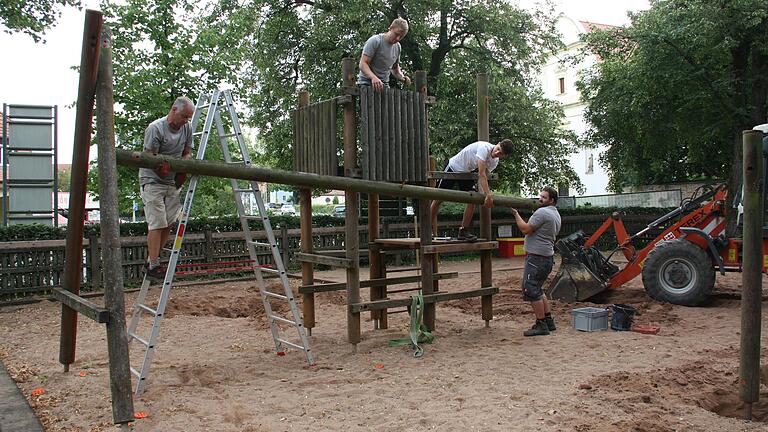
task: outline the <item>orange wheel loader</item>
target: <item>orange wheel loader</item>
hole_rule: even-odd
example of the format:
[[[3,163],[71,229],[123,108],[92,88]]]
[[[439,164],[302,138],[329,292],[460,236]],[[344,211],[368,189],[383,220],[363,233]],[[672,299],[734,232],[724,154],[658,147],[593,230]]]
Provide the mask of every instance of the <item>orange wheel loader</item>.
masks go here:
[[[641,274],[644,286],[648,294],[656,300],[689,306],[698,305],[709,297],[714,286],[716,270],[723,275],[728,271],[741,271],[741,239],[727,238],[724,233],[726,225],[726,198],[728,191],[724,185],[718,185],[692,197],[676,209],[653,222],[636,234],[629,235],[619,214],[615,213],[608,218],[593,235],[587,236],[582,230],[556,242],[556,248],[562,258],[561,266],[555,278],[547,290],[548,297],[565,301],[583,301],[604,290],[617,288]],[[614,229],[619,245],[606,257],[594,246],[598,239],[610,228]],[[667,226],[653,241],[643,248],[638,248],[633,244],[639,236],[655,228]],[[763,274],[768,266],[768,227],[763,228]],[[621,252],[628,261],[621,269],[609,260],[615,252]]]

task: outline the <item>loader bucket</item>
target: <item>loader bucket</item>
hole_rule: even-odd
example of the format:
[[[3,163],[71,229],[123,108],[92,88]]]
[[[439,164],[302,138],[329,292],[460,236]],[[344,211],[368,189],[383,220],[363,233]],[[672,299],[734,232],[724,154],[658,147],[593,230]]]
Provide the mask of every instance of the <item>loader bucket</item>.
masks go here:
[[[582,301],[605,290],[607,285],[600,280],[583,264],[576,260],[568,262],[563,259],[560,269],[547,290],[547,294],[549,298],[567,302]]]
[[[601,275],[607,278],[619,269],[607,262],[597,250],[593,247],[587,249],[583,248],[586,237],[581,230],[565,238],[558,241],[555,246],[562,258],[561,267],[546,291],[549,298],[567,302],[582,301],[607,289],[606,284]]]

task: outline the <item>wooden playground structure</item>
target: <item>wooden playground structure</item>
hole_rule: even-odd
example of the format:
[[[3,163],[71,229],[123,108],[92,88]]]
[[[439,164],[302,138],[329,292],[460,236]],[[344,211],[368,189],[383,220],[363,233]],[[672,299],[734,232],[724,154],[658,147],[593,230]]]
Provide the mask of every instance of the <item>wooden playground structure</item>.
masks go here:
[[[387,291],[390,285],[420,282],[425,304],[424,322],[430,330],[435,328],[435,302],[481,296],[483,318],[487,326],[492,317],[492,296],[499,291],[492,284],[491,252],[498,244],[491,240],[490,209],[480,208],[480,240],[473,243],[433,241],[429,205],[431,199],[478,204],[484,203],[485,194],[429,188],[429,181],[443,174],[429,171],[427,78],[424,70],[416,73],[416,92],[393,90],[375,93],[354,86],[355,68],[353,59],[343,59],[343,93],[341,97],[309,106],[308,93],[299,93],[299,106],[294,115],[295,173],[205,161],[175,159],[115,149],[113,83],[111,57],[111,33],[103,24],[101,12],[87,10],[83,39],[72,170],[70,209],[63,288],[54,290],[53,297],[62,303],[61,335],[59,360],[67,371],[75,359],[78,312],[106,326],[114,423],[125,426],[134,419],[129,358],[119,240],[119,216],[117,212],[117,165],[155,168],[165,162],[175,172],[290,184],[301,187],[302,287],[304,320],[308,329],[315,327],[314,293],[347,289],[347,339],[355,348],[361,337],[361,313],[371,311],[376,328],[387,328],[387,309],[410,304],[410,298],[387,298],[391,294],[414,289]],[[370,280],[360,282],[358,216],[354,211],[346,212],[345,258],[315,253],[312,247],[311,188],[344,189],[347,209],[358,209],[360,192],[369,193]],[[87,187],[88,153],[93,128],[94,100],[97,112],[98,130],[102,254],[104,263],[105,306],[101,307],[79,295],[82,254],[84,199]],[[408,239],[379,238],[379,194],[418,199],[419,238]],[[457,275],[438,273],[437,256],[440,252],[479,251],[481,255],[481,284],[479,288],[460,292],[439,292],[439,280]],[[386,252],[399,249],[415,249],[419,257],[421,276],[387,277]],[[478,140],[488,140],[488,76],[481,73],[478,77]],[[315,285],[313,275],[315,263],[346,268],[346,282]],[[343,176],[338,176],[336,116],[336,104],[343,106]],[[495,205],[520,208],[534,208],[534,202],[526,199],[496,196]],[[357,99],[361,106],[361,140],[363,147],[363,168],[357,159]],[[360,288],[371,288],[370,301],[361,300]]]
[[[435,172],[429,161],[427,73],[416,72],[416,92],[392,90],[376,93],[354,86],[355,60],[345,58],[342,63],[343,83],[342,96],[310,105],[308,93],[301,92],[294,118],[295,171],[290,172],[204,161],[175,159],[115,149],[114,102],[112,91],[111,34],[103,25],[101,12],[86,10],[74,142],[66,262],[62,289],[54,289],[53,297],[62,303],[60,351],[59,360],[66,372],[75,359],[78,313],[106,326],[113,422],[125,428],[134,416],[119,239],[119,222],[117,192],[117,165],[154,168],[166,162],[173,171],[249,180],[274,182],[300,186],[302,245],[302,286],[304,322],[308,330],[316,327],[314,293],[346,289],[347,339],[355,348],[361,339],[361,313],[371,311],[374,329],[388,328],[388,310],[410,304],[410,297],[390,298],[392,294],[405,293],[414,289],[388,289],[398,284],[419,282],[426,303],[424,321],[430,330],[435,328],[436,302],[480,296],[486,327],[493,316],[493,296],[499,289],[492,286],[491,254],[498,244],[491,239],[490,209],[480,208],[480,238],[474,243],[433,240],[429,209],[430,199],[479,204],[486,198],[480,193],[440,190],[430,187],[430,181],[448,175]],[[358,209],[360,192],[368,193],[370,279],[360,280],[358,218],[356,211],[347,211],[344,257],[314,252],[312,242],[311,190],[315,188],[344,190],[347,210]],[[82,257],[84,208],[88,169],[88,150],[91,142],[94,101],[97,109],[102,253],[104,264],[104,307],[79,296]],[[411,197],[418,200],[419,238],[380,238],[379,196]],[[440,292],[439,280],[456,276],[439,272],[437,255],[449,252],[478,252],[480,256],[480,286],[463,292]],[[388,277],[386,259],[388,251],[414,249],[419,259],[420,276]],[[749,357],[759,359],[760,279],[745,291],[745,303],[750,304],[753,320],[746,322],[742,338],[758,338],[742,345],[758,349]],[[489,110],[488,75],[477,75],[477,139],[489,141]],[[315,284],[314,265],[328,265],[346,269],[346,282]],[[754,362],[744,366],[741,384],[745,400],[755,400],[759,382]],[[495,205],[531,209],[536,204],[526,199],[497,196],[493,198]],[[336,107],[342,106],[343,126],[343,152],[337,151]],[[757,135],[744,135],[745,149],[757,149]],[[358,122],[361,138],[363,161],[358,161]],[[361,288],[370,288],[369,300],[362,299]],[[338,158],[341,153],[344,163],[339,176]],[[359,105],[359,123],[356,112]]]

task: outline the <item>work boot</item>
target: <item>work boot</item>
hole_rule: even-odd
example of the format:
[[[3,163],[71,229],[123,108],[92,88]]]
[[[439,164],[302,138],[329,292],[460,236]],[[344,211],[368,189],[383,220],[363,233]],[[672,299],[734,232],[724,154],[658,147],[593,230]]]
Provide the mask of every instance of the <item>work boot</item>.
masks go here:
[[[551,332],[556,330],[556,325],[553,317],[551,315],[549,316],[545,316],[545,318],[544,319],[547,325],[548,330]]]
[[[461,241],[467,241],[472,242],[477,240],[477,237],[470,233],[464,228],[460,228],[458,234],[457,239]]]
[[[537,319],[535,324],[528,330],[524,331],[524,336],[528,337],[532,336],[549,335],[550,333],[545,320],[539,320]]]

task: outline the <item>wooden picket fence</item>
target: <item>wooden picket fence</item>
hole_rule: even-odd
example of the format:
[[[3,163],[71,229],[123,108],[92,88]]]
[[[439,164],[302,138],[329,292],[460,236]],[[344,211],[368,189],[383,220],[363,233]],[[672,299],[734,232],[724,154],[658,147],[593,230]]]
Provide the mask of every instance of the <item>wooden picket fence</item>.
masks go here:
[[[46,296],[52,288],[61,286],[65,260],[65,240],[48,240],[42,241],[0,242],[0,305]],[[207,231],[203,233],[190,233],[186,235],[180,263],[211,263],[249,259],[242,232],[215,233]],[[143,276],[143,268],[147,258],[146,237],[122,237],[121,242],[123,275],[127,287],[139,285]],[[102,274],[100,242],[98,236],[84,239],[82,285],[82,291],[100,291],[102,286]],[[317,251],[344,254],[344,227],[313,228],[314,247]],[[293,257],[300,247],[300,229],[289,229],[282,227],[274,231],[287,268],[298,268],[299,264]],[[580,229],[588,233],[594,232],[608,217],[603,215],[564,216],[560,236],[566,236]],[[382,238],[401,238],[416,237],[415,223],[390,223],[382,221]],[[623,218],[630,233],[638,231],[657,218],[657,215],[636,215]],[[497,237],[499,226],[512,226],[512,237],[522,237],[512,219],[493,220],[493,238]],[[440,221],[437,235],[454,235],[459,225],[459,221]],[[361,258],[366,261],[368,240],[367,225],[359,228]],[[609,250],[616,246],[615,236],[609,235],[603,237],[598,245],[602,250]],[[638,243],[642,244],[656,237],[658,230],[646,234]],[[244,272],[215,275],[219,279],[229,277],[244,277]],[[271,254],[265,253],[260,259],[263,265],[272,262]],[[265,231],[253,231],[257,239],[265,238]],[[413,256],[396,256],[395,260],[408,259]]]

